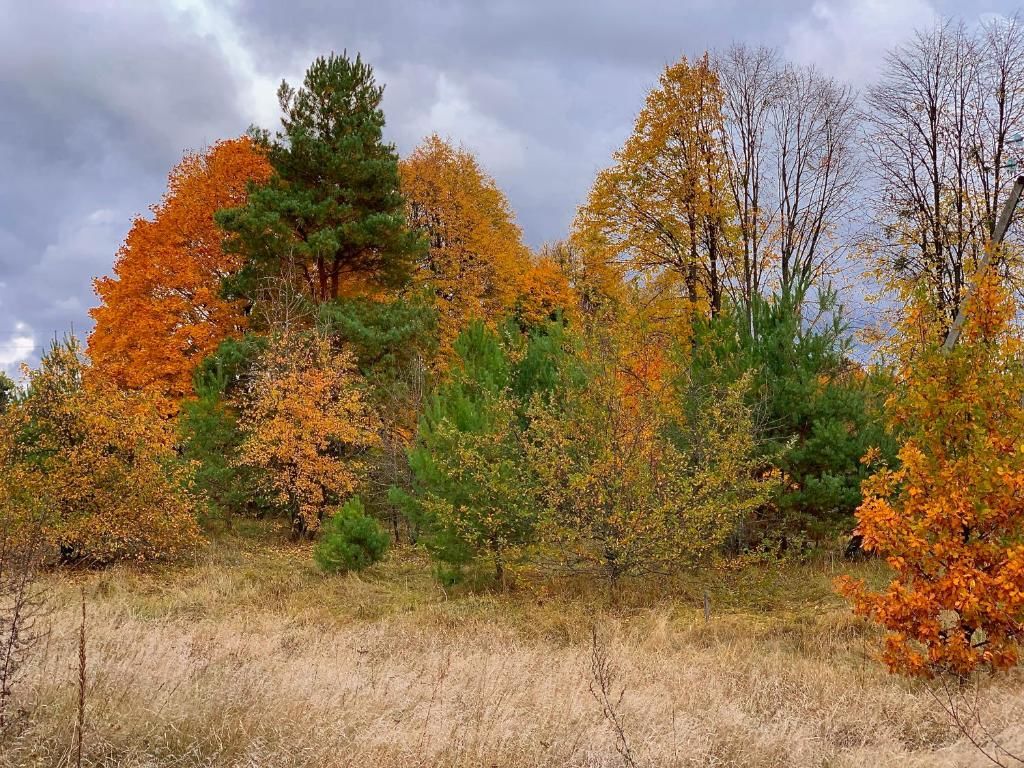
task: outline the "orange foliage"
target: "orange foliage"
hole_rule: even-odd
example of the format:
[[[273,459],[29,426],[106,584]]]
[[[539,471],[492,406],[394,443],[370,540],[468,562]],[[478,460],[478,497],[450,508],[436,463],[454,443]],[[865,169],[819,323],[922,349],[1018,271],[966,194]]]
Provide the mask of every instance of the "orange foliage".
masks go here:
[[[220,280],[240,267],[239,256],[226,254],[222,247],[222,234],[212,218],[218,209],[244,204],[249,182],[264,183],[273,172],[267,158],[246,138],[219,142],[204,154],[187,154],[170,175],[164,200],[152,208],[153,219],[136,218],[114,264],[115,278],[98,278],[94,285],[102,304],[90,312],[96,323],[88,343],[88,353],[97,369],[124,389],[147,390],[162,400],[163,410],[173,413],[181,399],[192,392],[191,379],[195,366],[225,338],[239,333],[246,323],[238,303],[220,298]]]
[[[536,257],[522,275],[517,303],[517,316],[524,325],[531,327],[540,325],[553,318],[556,314],[570,315],[578,302],[562,268],[551,258],[543,256]]]
[[[428,233],[429,247],[425,260],[418,266],[416,281],[433,289],[439,314],[440,348],[443,356],[449,355],[454,339],[476,318],[492,324],[511,314],[517,298],[520,281],[530,265],[529,254],[506,197],[468,151],[454,148],[434,134],[427,138],[400,166],[403,193],[408,201],[410,225]]]
[[[290,513],[296,532],[316,531],[327,507],[340,503],[355,490],[364,468],[359,456],[378,443],[377,418],[362,397],[351,353],[332,351],[329,339],[316,334],[302,335],[287,331],[272,342],[251,379],[242,424],[247,434],[240,450],[239,463],[265,470],[268,486],[265,490]]]
[[[923,311],[917,306],[908,311],[902,353],[904,387],[889,403],[894,426],[908,436],[900,452],[900,469],[883,468],[865,483],[863,504],[857,512],[865,549],[885,554],[896,576],[886,590],[877,594],[858,581],[841,579],[840,590],[853,600],[856,612],[874,619],[888,630],[883,657],[893,672],[928,677],[940,674],[966,675],[978,669],[1006,669],[1018,663],[1018,643],[1024,631],[1024,415],[1021,397],[1024,385],[1020,340],[1010,327],[1017,307],[993,277],[985,280],[974,302],[962,345],[949,354],[920,346]]]

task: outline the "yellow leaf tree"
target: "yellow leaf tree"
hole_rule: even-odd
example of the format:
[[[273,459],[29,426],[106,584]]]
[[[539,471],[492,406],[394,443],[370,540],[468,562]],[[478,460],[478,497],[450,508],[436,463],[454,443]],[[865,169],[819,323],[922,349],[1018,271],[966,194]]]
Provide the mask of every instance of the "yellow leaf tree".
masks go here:
[[[99,373],[87,367],[76,338],[54,343],[43,357],[38,370],[27,370],[28,386],[26,397],[0,415],[0,463],[7,486],[17,488],[46,510],[44,534],[59,550],[62,559],[101,563],[124,559],[145,560],[173,555],[196,544],[200,538],[190,499],[183,490],[188,469],[175,459],[173,430],[157,413],[151,399],[142,394],[123,391]],[[0,504],[13,501],[15,496],[0,499]]]
[[[752,415],[744,400],[746,380],[698,403],[677,387],[679,370],[656,341],[601,329],[588,338],[580,370],[570,371],[565,394],[546,402],[537,399],[530,413],[529,458],[536,475],[544,510],[541,517],[541,538],[557,563],[568,570],[598,573],[613,584],[625,576],[670,571],[712,556],[744,517],[765,501],[768,492],[757,471]]]
[[[633,134],[615,154],[613,167],[600,172],[576,225],[580,236],[602,241],[617,250],[660,314],[666,312],[666,297],[674,301],[677,313],[696,311],[716,313],[721,306],[731,259],[729,230],[735,220],[734,201],[729,191],[727,159],[724,148],[723,92],[717,75],[707,55],[692,63],[685,58],[665,69],[637,118]]]
[[[608,319],[619,314],[625,301],[626,289],[625,271],[614,250],[600,234],[587,230],[581,218],[574,225],[572,236],[565,240],[545,245],[540,249],[539,258],[553,261],[566,279],[574,301],[574,308],[588,319]]]

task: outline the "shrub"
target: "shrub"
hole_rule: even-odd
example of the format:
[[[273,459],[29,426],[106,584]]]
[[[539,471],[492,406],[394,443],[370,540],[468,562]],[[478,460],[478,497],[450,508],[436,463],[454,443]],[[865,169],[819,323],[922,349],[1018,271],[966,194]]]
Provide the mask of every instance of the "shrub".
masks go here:
[[[568,571],[600,575],[613,585],[624,576],[667,573],[708,560],[716,554],[737,526],[767,499],[767,486],[758,476],[752,415],[744,400],[747,379],[700,396],[675,386],[677,371],[654,340],[621,339],[613,333],[601,332],[589,336],[584,350],[585,378],[564,384],[548,404],[535,399],[530,414],[528,460],[537,477],[538,495],[542,503],[539,534],[547,563]]]
[[[48,510],[45,535],[64,559],[102,564],[124,559],[145,560],[167,557],[187,550],[200,541],[191,496],[183,489],[189,482],[188,469],[175,455],[173,432],[145,394],[122,392],[87,366],[77,340],[71,337],[62,342],[55,341],[42,358],[39,369],[28,371],[28,385],[23,398],[0,417],[0,471],[11,487],[20,488],[24,496]]]
[[[535,398],[543,399],[546,388],[554,385],[564,345],[560,326],[556,322],[527,336],[508,324],[498,333],[475,321],[454,341],[455,358],[449,379],[439,386],[426,405],[409,458],[413,478],[409,489],[393,488],[392,499],[404,509],[424,545],[439,564],[438,576],[447,583],[459,579],[464,568],[487,558],[493,563],[495,579],[504,585],[507,567],[523,560],[535,537],[537,510],[532,491],[535,471],[524,454],[523,440],[529,402]]]
[[[314,559],[320,569],[329,573],[359,571],[382,559],[389,543],[389,536],[377,521],[366,514],[361,500],[357,495],[347,502],[321,526],[321,535],[314,551]]]

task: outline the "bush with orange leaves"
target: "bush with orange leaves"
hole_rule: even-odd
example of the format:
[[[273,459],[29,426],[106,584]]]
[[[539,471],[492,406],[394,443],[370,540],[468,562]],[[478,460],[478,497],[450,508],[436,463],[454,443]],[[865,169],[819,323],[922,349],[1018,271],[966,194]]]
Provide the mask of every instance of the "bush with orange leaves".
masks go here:
[[[360,457],[379,442],[378,419],[364,398],[352,353],[333,349],[329,337],[317,331],[297,331],[286,327],[274,337],[257,365],[244,398],[242,425],[246,436],[240,448],[238,464],[260,469],[267,486],[264,490],[289,513],[296,536],[316,531],[327,509],[342,502],[354,492],[366,469]]]
[[[189,468],[175,458],[171,426],[158,416],[151,399],[138,393],[124,392],[87,366],[76,338],[54,343],[43,357],[39,369],[28,371],[28,388],[24,397],[0,416],[0,521],[6,525],[20,514],[20,498],[44,510],[43,536],[63,560],[101,564],[123,559],[148,560],[178,554],[201,540],[190,499],[183,489]]]
[[[864,483],[865,500],[857,512],[865,549],[886,555],[895,577],[883,592],[873,592],[858,580],[840,579],[839,590],[852,599],[856,612],[871,618],[888,630],[882,657],[893,672],[924,677],[951,675],[961,678],[975,671],[1010,668],[1018,662],[1018,644],[1024,632],[1024,407],[1020,398],[1024,388],[1021,340],[1011,325],[1018,307],[993,279],[984,281],[973,303],[963,343],[947,355],[932,341],[940,336],[919,303],[913,305],[905,320],[899,348],[904,386],[887,404],[895,428],[907,437],[899,454],[900,469],[882,469]]]

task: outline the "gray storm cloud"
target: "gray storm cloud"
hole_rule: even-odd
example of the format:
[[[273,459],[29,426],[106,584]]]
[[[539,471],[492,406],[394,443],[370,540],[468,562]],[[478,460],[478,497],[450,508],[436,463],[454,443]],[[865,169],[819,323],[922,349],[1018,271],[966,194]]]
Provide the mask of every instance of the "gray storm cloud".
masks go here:
[[[939,14],[1010,13],[1015,6],[1004,2],[954,4],[921,0],[640,1],[435,0],[325,3],[190,0],[156,3],[0,1],[0,365],[13,373],[21,361],[34,361],[46,340],[67,330],[88,333],[93,277],[107,273],[133,216],[144,212],[162,195],[167,173],[184,152],[242,132],[251,123],[274,127],[274,89],[281,78],[297,79],[312,56],[334,50],[361,51],[384,83],[389,136],[404,153],[433,130],[472,149],[507,192],[532,245],[563,236],[594,175],[628,134],[644,95],[666,63],[737,41],[778,46],[789,56],[859,85],[873,74],[884,50]]]

